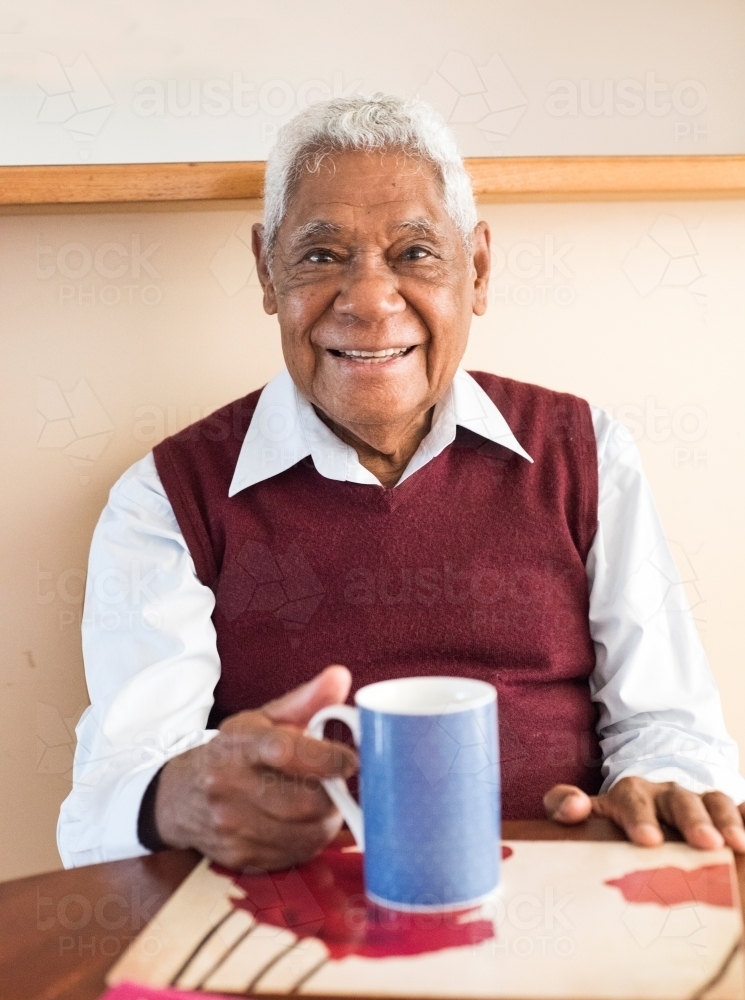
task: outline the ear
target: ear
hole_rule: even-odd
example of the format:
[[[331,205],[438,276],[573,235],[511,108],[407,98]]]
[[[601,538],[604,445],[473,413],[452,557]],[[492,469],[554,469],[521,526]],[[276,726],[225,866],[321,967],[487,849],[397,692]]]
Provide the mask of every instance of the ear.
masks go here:
[[[264,237],[264,228],[262,224],[257,223],[252,226],[252,248],[256,262],[257,275],[263,291],[263,306],[266,313],[272,315],[277,314],[277,301],[274,287],[269,270]]]
[[[476,226],[473,233],[473,240],[472,263],[475,273],[473,303],[473,313],[478,316],[483,315],[486,311],[488,299],[488,286],[491,264],[490,239],[490,230],[488,224],[484,221],[479,221]]]

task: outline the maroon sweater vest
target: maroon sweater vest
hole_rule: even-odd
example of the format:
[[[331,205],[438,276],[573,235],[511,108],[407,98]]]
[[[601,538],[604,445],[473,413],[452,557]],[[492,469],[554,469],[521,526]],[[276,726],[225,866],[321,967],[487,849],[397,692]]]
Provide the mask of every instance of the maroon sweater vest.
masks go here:
[[[318,473],[309,457],[279,475],[227,497],[241,446],[260,393],[254,392],[162,442],[154,451],[156,466],[202,581],[216,593],[214,620],[221,668],[210,725],[239,710],[254,708],[304,682],[332,662],[350,667],[356,688],[398,675],[461,675],[491,682],[498,692],[504,818],[542,817],[542,795],[557,782],[573,783],[594,794],[599,789],[601,756],[595,732],[597,718],[587,682],[596,660],[588,626],[588,588],[584,564],[597,526],[597,453],[589,406],[575,397],[482,373],[471,373],[496,404],[534,463],[461,427],[454,442],[422,469],[393,489],[328,480]]]

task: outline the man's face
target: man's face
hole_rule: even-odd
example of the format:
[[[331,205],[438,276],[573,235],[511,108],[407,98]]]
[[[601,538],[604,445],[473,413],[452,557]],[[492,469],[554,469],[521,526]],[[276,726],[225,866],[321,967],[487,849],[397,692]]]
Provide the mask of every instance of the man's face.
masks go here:
[[[330,418],[365,439],[365,430],[417,421],[445,394],[464,352],[472,315],[485,310],[489,262],[489,234],[485,222],[475,228],[473,253],[466,253],[461,236],[444,208],[440,186],[430,165],[401,154],[352,152],[326,159],[318,172],[304,174],[278,232],[271,278],[263,255],[261,227],[255,227],[254,241],[266,312],[278,314],[284,356],[289,372],[302,393]]]

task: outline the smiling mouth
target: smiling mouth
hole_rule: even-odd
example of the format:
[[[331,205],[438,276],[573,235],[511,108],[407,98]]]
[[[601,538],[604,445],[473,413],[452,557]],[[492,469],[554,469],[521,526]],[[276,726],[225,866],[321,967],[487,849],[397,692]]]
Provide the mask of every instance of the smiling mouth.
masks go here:
[[[331,354],[342,359],[364,364],[377,364],[389,361],[393,359],[403,357],[409,354],[415,349],[416,344],[408,347],[392,348],[377,351],[345,350],[328,349]]]

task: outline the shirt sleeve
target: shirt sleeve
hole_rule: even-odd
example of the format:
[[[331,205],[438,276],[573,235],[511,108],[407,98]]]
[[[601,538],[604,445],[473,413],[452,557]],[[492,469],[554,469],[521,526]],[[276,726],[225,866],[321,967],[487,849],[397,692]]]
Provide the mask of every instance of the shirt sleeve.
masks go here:
[[[656,781],[674,781],[697,793],[718,788],[739,804],[745,800],[745,779],[738,774],[738,748],[725,729],[720,700],[671,550],[667,542],[636,447],[627,428],[594,406],[592,414],[598,448],[599,474],[598,529],[586,564],[590,590],[590,629],[596,652],[596,667],[590,679],[591,695],[600,708],[598,728],[603,759],[603,792],[621,778],[633,775]]]
[[[58,846],[65,868],[146,854],[136,835],[140,801],[152,777],[167,760],[214,737],[217,731],[205,729],[220,671],[213,621],[214,595],[196,576],[194,565],[150,454],[127,471],[112,489],[93,536],[89,560],[82,634],[85,674],[91,703],[78,722],[72,791],[62,805],[57,830]]]

